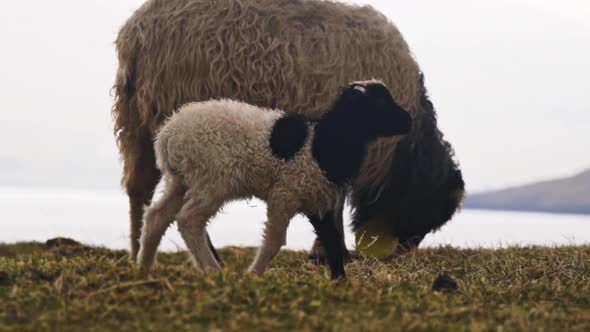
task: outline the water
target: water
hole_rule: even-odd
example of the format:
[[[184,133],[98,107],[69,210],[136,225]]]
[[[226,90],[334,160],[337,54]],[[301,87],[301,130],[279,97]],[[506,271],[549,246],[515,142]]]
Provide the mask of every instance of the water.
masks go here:
[[[127,249],[129,229],[127,198],[123,193],[118,192],[57,189],[0,188],[0,242],[41,241],[60,236],[69,237],[88,244],[104,246],[115,249]],[[590,216],[488,211],[478,210],[464,210],[438,232],[428,235],[422,245],[426,247],[449,245],[462,248],[473,247],[495,248],[516,245],[544,245],[549,246],[590,244]],[[210,224],[209,231],[216,247],[233,246],[256,246],[260,243],[263,223],[265,219],[265,204],[259,201],[233,203],[227,206]],[[306,250],[311,247],[314,237],[312,228],[304,218],[298,216],[291,222],[287,237],[287,249]],[[159,249],[170,251],[184,250],[185,246],[174,225],[167,232]],[[346,237],[348,248],[353,248],[354,237],[348,228]]]

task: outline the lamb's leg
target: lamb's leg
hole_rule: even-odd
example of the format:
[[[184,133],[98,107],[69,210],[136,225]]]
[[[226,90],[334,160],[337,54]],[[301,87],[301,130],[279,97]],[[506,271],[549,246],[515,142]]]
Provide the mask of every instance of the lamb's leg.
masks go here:
[[[174,178],[169,180],[165,187],[163,196],[156,202],[146,210],[144,216],[141,240],[141,245],[138,257],[138,263],[144,268],[148,268],[154,265],[157,248],[166,230],[174,220],[176,215],[179,211],[183,204],[183,198],[186,191],[186,188],[178,179]]]
[[[268,201],[267,216],[268,219],[265,225],[262,244],[254,261],[248,269],[248,272],[252,272],[261,275],[264,271],[270,262],[276,255],[280,249],[286,242],[286,233],[290,220],[296,214],[296,209],[285,204]]]
[[[339,234],[341,250],[342,250],[345,263],[351,259],[350,254],[346,247],[345,241],[344,230],[343,211],[344,207],[344,203],[340,204],[335,211],[333,221],[335,228]],[[319,235],[315,240],[310,253],[309,258],[317,264],[322,265],[327,263],[328,261],[327,253],[324,245]]]
[[[334,279],[345,278],[344,261],[344,253],[348,251],[342,248],[342,241],[341,232],[338,231],[335,220],[334,212],[330,211],[322,218],[315,216],[310,216],[309,219],[313,226],[319,238],[323,245],[331,272],[331,278]]]
[[[206,231],[207,222],[213,217],[221,206],[219,203],[215,203],[202,195],[198,195],[189,198],[182,207],[176,218],[179,230],[188,248],[192,255],[197,266],[205,273],[221,270],[221,267],[209,247],[208,235]]]

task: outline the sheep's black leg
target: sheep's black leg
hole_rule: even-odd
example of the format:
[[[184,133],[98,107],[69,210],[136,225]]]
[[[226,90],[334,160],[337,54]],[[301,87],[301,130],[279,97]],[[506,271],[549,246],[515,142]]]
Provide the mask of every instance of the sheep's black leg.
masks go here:
[[[346,247],[344,233],[344,226],[343,215],[344,203],[335,210],[333,221],[336,229],[340,235],[341,242],[341,246],[344,257],[344,261],[347,262],[351,260],[351,256],[349,252]],[[322,265],[327,264],[327,255],[323,244],[320,238],[318,236],[314,242],[314,243],[310,252],[309,258],[317,264]]]
[[[322,219],[317,216],[308,216],[311,224],[312,224],[325,250],[329,266],[331,271],[331,278],[336,279],[345,278],[344,261],[344,253],[346,249],[342,247],[342,237],[335,224],[335,219],[334,212],[330,210]]]
[[[209,247],[219,265],[222,267],[224,266],[223,262],[219,256],[214,246],[211,241],[209,234],[207,234],[207,239]]]
[[[324,247],[319,238],[320,237],[316,237],[313,244],[308,257],[313,262],[317,265],[325,265],[326,263],[326,255]]]

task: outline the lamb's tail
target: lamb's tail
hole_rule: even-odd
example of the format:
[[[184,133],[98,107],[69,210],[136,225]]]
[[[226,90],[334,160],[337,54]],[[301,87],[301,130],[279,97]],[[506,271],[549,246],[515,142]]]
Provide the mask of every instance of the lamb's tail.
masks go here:
[[[166,128],[165,124],[158,133],[157,132],[154,148],[156,159],[156,163],[157,167],[161,170],[163,174],[176,174],[177,172],[171,163],[169,147],[170,147],[170,141],[171,135],[167,134]]]

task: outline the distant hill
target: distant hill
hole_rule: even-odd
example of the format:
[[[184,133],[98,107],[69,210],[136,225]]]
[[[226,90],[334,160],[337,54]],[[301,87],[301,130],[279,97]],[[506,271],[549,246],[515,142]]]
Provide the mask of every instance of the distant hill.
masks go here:
[[[465,208],[501,210],[532,211],[558,213],[567,213],[590,214],[590,169],[568,178],[547,181],[501,190],[469,195],[465,203]]]

